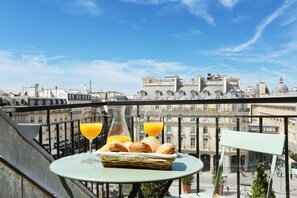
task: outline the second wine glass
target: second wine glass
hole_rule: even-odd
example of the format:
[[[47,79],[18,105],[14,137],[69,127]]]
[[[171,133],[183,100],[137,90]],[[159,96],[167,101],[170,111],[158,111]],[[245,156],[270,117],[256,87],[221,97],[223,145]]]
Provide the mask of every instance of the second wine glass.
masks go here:
[[[89,149],[90,155],[88,159],[81,161],[83,163],[90,163],[88,164],[98,161],[93,158],[92,157],[92,141],[101,133],[102,127],[102,115],[100,109],[101,108],[87,107],[89,108],[84,108],[82,111],[80,119],[80,130],[83,136],[87,138],[89,141]]]
[[[155,136],[153,137],[159,136],[162,131],[163,127],[163,118],[160,112],[156,111],[151,113],[153,114],[151,115],[150,116],[149,112],[146,112],[144,116],[144,120],[143,127],[144,125],[144,130],[148,136]]]

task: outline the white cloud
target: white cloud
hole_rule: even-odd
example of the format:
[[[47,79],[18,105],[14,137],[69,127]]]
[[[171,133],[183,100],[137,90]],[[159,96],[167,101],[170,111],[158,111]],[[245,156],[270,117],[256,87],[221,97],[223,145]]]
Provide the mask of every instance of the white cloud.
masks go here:
[[[232,19],[231,22],[233,23],[237,23],[248,20],[250,18],[246,15],[238,15],[238,16]]]
[[[209,1],[205,0],[120,0],[120,1],[128,3],[135,3],[147,5],[154,5],[165,4],[175,2],[185,7],[188,11],[190,13],[198,17],[203,19],[209,24],[214,25],[214,21],[213,17],[209,14]]]
[[[114,90],[123,92],[127,94],[136,94],[136,91],[141,88],[141,78],[148,76],[153,76],[159,78],[169,75],[182,74],[191,69],[190,67],[179,63],[154,60],[147,59],[129,60],[121,62],[120,61],[100,60],[81,61],[77,60],[70,60],[64,57],[47,57],[43,55],[34,55],[28,54],[20,55],[5,51],[0,51],[0,89],[7,91],[12,91],[16,93],[20,92],[23,87],[31,86],[37,83],[42,87],[48,88],[52,88],[56,86],[69,89],[80,89],[91,80],[93,89],[94,91],[105,90],[105,91]]]
[[[277,9],[269,16],[262,21],[257,27],[255,33],[251,39],[246,42],[232,48],[223,49],[222,52],[227,53],[225,52],[234,53],[239,52],[247,49],[251,46],[258,41],[259,37],[260,38],[267,27],[269,25],[276,19],[282,15],[283,15],[285,10],[296,1],[294,0],[286,0],[283,4],[282,6],[281,6]]]
[[[232,8],[238,3],[240,2],[237,0],[219,0],[222,5],[229,8]]]
[[[163,4],[172,2],[176,2],[180,0],[119,0],[122,2],[132,3],[145,4],[149,5],[152,4],[156,5],[159,4]]]
[[[204,0],[181,0],[181,3],[187,7],[190,13],[199,17],[203,19],[209,24],[214,25],[214,21],[213,17],[209,14],[209,2]]]
[[[101,15],[101,12],[95,0],[50,0],[39,0],[40,2],[49,6],[55,7],[65,12],[76,15],[93,16],[97,16]]]

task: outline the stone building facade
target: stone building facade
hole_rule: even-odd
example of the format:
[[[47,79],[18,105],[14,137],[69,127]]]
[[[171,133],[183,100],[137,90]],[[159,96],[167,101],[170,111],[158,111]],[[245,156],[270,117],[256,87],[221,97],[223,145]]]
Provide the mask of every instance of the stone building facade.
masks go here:
[[[164,142],[172,143],[177,146],[179,141],[178,136],[178,117],[181,117],[181,145],[183,152],[191,153],[195,153],[196,149],[196,117],[199,117],[199,142],[200,158],[204,161],[206,171],[212,170],[216,156],[215,155],[215,138],[216,130],[215,117],[206,117],[209,116],[230,115],[230,117],[219,118],[219,131],[225,129],[236,130],[236,119],[231,115],[248,115],[249,113],[247,106],[242,104],[192,104],[188,105],[167,105],[145,106],[140,106],[140,114],[143,114],[145,110],[153,114],[157,111],[161,111],[164,118],[164,131],[165,135]],[[227,75],[217,75],[209,74],[205,77],[199,76],[189,82],[185,82],[178,76],[170,76],[163,79],[156,79],[151,77],[143,78],[142,83],[142,89],[138,91],[136,99],[139,100],[191,100],[239,98],[244,98],[243,92],[240,88],[240,80],[237,78],[227,77]],[[236,153],[232,150],[228,150],[225,160],[224,168],[226,172],[230,172],[235,161]],[[141,118],[135,122],[135,130],[137,134],[136,140],[141,140],[146,135],[143,129],[143,120]],[[241,130],[248,131],[248,120],[244,119],[240,123]]]

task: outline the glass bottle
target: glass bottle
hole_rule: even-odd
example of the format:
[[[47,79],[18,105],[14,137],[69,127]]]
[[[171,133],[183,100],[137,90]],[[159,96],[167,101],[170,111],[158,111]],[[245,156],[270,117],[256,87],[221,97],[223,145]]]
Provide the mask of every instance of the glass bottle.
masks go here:
[[[107,139],[107,143],[114,141],[118,141],[123,143],[126,142],[130,142],[131,140],[130,132],[129,132],[126,121],[125,116],[125,111],[126,107],[124,106],[114,106],[113,109],[113,117],[111,126],[109,130]]]

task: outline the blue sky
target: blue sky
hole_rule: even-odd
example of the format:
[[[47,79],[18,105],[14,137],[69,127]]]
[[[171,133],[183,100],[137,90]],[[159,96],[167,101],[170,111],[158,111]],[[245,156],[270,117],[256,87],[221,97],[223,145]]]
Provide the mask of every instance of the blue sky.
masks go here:
[[[10,0],[0,2],[0,89],[5,91],[20,92],[23,87],[28,87],[38,83],[45,88],[52,88],[57,87],[69,89],[81,89],[92,80],[92,91],[107,91],[112,90],[124,92],[129,95],[134,94],[141,88],[141,78],[148,76],[159,78],[171,75],[178,75],[185,81],[189,81],[199,75],[205,76],[209,73],[220,74],[241,78],[241,88],[245,89],[248,85],[254,85],[260,81],[266,82],[270,90],[274,89],[282,76],[289,88],[297,87],[297,0],[141,0]]]

